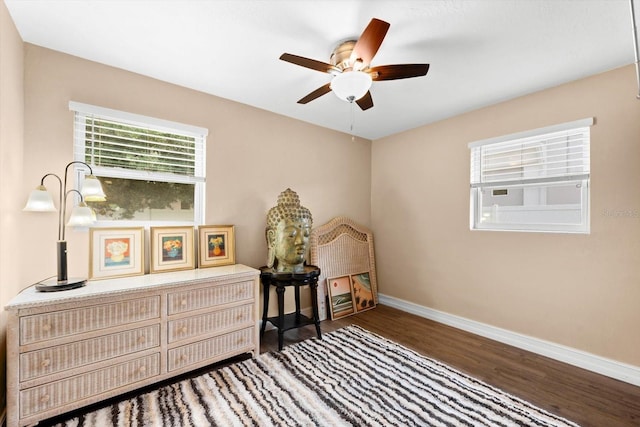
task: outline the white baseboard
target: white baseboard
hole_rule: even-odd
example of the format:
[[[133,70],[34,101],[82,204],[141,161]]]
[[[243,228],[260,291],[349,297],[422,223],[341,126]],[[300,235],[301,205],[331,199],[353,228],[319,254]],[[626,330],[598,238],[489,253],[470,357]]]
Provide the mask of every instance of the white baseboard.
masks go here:
[[[379,294],[379,303],[441,323],[535,353],[572,365],[638,386],[640,386],[640,367],[616,361],[569,347],[492,326],[461,317],[436,310],[386,295]]]

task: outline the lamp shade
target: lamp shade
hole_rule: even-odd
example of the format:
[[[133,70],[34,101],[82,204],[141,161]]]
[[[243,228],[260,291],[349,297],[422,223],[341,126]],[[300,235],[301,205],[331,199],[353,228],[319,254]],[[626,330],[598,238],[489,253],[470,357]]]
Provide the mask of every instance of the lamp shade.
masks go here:
[[[41,185],[31,192],[23,211],[53,212],[57,211],[56,210],[51,196],[44,185]]]
[[[81,193],[85,201],[106,201],[106,196],[100,182],[94,175],[86,175],[82,185]]]
[[[86,205],[87,204],[81,201],[78,205],[73,208],[70,216],[69,220],[66,225],[76,227],[88,227],[94,223],[94,215],[92,209]]]
[[[330,86],[333,92],[341,99],[351,103],[363,97],[367,92],[371,86],[372,82],[371,76],[369,74],[359,71],[348,71],[337,75],[332,80]]]

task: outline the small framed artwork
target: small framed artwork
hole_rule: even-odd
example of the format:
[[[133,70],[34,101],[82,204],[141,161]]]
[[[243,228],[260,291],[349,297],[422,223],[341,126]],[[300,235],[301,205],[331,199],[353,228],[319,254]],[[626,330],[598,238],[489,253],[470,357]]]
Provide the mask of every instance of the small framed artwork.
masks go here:
[[[327,285],[330,303],[330,307],[331,319],[335,320],[355,313],[351,281],[351,279],[349,275],[332,278],[327,278]]]
[[[128,276],[140,275],[144,274],[144,227],[125,227],[123,228],[90,228],[90,250],[89,279],[101,279]]]
[[[151,253],[150,272],[155,273],[180,270],[195,269],[195,261],[194,228],[189,226],[163,226],[163,227],[150,227],[150,251]]]
[[[365,272],[363,273],[350,275],[352,287],[355,311],[359,312],[370,309],[375,307],[375,303],[374,294],[373,294],[369,272]]]
[[[235,264],[235,238],[233,225],[203,225],[198,228],[199,232],[199,267],[202,268],[226,265]]]

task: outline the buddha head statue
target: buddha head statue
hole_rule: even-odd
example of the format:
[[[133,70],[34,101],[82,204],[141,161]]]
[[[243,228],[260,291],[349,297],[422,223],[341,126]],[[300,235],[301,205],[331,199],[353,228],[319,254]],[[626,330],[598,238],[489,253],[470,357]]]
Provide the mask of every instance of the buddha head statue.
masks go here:
[[[299,195],[290,189],[287,189],[278,196],[277,205],[268,211],[267,218],[266,238],[268,247],[268,254],[267,267],[274,268],[278,272],[298,272],[303,271],[309,242],[309,238],[312,226],[312,216],[310,210],[300,205]]]

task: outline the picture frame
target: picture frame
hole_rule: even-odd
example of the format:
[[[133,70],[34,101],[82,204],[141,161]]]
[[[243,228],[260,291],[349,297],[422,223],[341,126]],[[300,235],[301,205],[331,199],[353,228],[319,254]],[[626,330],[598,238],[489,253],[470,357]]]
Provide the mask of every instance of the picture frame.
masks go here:
[[[144,227],[115,227],[111,228],[90,228],[90,234],[89,279],[91,280],[140,275],[144,274],[145,265],[144,234]]]
[[[329,304],[331,319],[333,320],[354,314],[355,310],[351,277],[347,275],[331,278],[327,278],[327,287],[329,299]]]
[[[374,291],[372,286],[370,272],[367,271],[362,273],[350,275],[353,295],[353,302],[356,313],[375,308],[376,304]]]
[[[203,268],[235,264],[235,229],[234,225],[204,225],[198,227],[199,268]]]
[[[156,227],[150,227],[150,273],[157,273],[171,271],[195,269],[195,262],[194,227],[190,226],[160,226]]]

